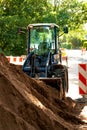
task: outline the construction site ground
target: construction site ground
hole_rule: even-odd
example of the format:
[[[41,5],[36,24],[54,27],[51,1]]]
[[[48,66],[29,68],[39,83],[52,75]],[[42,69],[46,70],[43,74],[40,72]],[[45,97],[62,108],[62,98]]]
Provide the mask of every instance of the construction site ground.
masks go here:
[[[48,86],[43,82],[38,80],[36,81],[30,78],[29,76],[22,72],[22,67],[17,65],[10,64],[4,55],[1,52],[0,57],[0,130],[87,130],[87,112],[85,108],[87,107],[87,103],[86,101],[82,101],[78,99],[74,99],[67,94],[67,96],[65,100],[60,100],[59,97],[59,92],[53,87]]]

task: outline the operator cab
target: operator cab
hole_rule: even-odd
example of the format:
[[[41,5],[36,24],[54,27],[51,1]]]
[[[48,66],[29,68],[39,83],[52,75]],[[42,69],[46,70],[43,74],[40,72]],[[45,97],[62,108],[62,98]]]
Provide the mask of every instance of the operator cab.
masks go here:
[[[58,49],[58,44],[55,43],[58,43],[58,39],[57,38],[59,30],[59,27],[55,24],[29,24],[28,27],[28,33],[29,31],[28,36],[28,53],[33,52],[36,54],[46,54],[44,53],[49,52],[49,49],[52,53],[56,53]]]
[[[39,74],[39,77],[49,77],[51,75],[52,77],[52,74],[49,73],[51,68],[52,64],[58,64],[58,56],[55,55],[58,55],[58,40],[59,26],[53,23],[52,24],[46,23],[42,23],[40,24],[29,24],[28,27],[28,55],[24,63],[23,67],[23,71],[32,77],[34,77]]]

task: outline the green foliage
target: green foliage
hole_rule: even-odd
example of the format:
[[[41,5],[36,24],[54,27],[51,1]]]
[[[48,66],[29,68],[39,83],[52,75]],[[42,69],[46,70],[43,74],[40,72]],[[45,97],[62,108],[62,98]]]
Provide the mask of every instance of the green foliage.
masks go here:
[[[72,37],[71,36],[70,41],[72,44],[72,48],[76,49],[77,48],[81,47],[81,40],[76,37]]]
[[[47,0],[7,0],[1,0],[0,3],[0,43],[0,49],[7,55],[22,55],[26,53],[26,49],[27,43],[26,45],[27,39],[27,31],[26,29],[28,24],[33,23],[42,23],[46,22],[52,23],[52,22],[57,24],[60,26],[60,30],[62,31],[64,26],[67,25],[68,25],[70,30],[73,30],[79,27],[81,25],[79,24],[86,23],[87,21],[87,3],[83,3],[79,2],[76,0],[62,0],[64,1],[55,0],[55,6],[54,6]],[[68,38],[69,40],[73,45],[73,47],[79,46],[77,45],[81,43],[80,39],[77,38],[73,36],[74,37],[70,40],[70,38]],[[22,27],[25,29],[25,33],[23,35],[19,36],[18,33],[18,28],[19,28]],[[67,40],[66,42],[68,42]]]
[[[72,44],[70,43],[61,43],[61,48],[71,49],[72,48]]]
[[[86,40],[83,44],[83,47],[86,48],[87,51],[87,42]]]

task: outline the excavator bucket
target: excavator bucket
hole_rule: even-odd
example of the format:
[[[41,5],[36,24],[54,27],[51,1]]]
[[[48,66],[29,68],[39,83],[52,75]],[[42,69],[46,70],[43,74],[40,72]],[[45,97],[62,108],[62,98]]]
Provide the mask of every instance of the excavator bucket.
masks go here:
[[[38,79],[44,82],[45,84],[55,88],[58,90],[59,98],[61,99],[65,99],[65,94],[63,92],[62,81],[61,77],[55,77],[51,78],[40,78]],[[36,81],[38,78],[34,78]]]

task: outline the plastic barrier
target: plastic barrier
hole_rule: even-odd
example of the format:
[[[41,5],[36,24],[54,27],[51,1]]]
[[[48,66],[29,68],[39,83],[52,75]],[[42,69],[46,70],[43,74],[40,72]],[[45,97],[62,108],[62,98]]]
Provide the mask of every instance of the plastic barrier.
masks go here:
[[[86,52],[86,48],[83,48],[82,46],[81,53],[83,56]]]
[[[14,56],[6,56],[9,62],[17,65],[22,65],[26,57],[27,56],[20,56],[22,57],[16,56],[18,57]],[[66,56],[62,56],[62,58],[63,64],[68,65],[68,57]]]
[[[66,65],[67,67],[68,65],[68,56],[62,56],[62,64]]]
[[[18,57],[12,56],[6,56],[9,62],[17,65],[22,65],[25,59],[24,55],[23,57],[21,56],[22,57],[16,56]]]
[[[68,65],[68,57],[67,52],[65,48],[61,48],[62,56],[62,64],[66,65],[67,67]]]
[[[79,74],[78,72],[79,80],[79,95],[80,93],[83,97],[84,95],[87,96],[87,64],[79,64],[78,66],[78,70]]]

